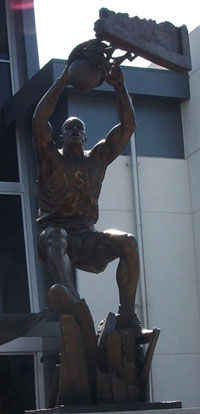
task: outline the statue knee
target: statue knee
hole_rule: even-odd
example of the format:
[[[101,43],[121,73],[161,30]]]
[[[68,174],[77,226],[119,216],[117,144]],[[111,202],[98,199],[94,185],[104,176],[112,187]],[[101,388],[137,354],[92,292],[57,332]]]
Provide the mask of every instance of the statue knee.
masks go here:
[[[136,259],[140,258],[139,257],[138,249],[138,245],[136,237],[132,234],[126,234],[124,237],[123,241],[123,245],[122,250],[126,255],[132,256]]]
[[[53,227],[49,227],[44,230],[41,233],[38,240],[38,251],[41,258],[45,261],[47,261],[49,255],[52,254],[56,253],[57,256],[62,255],[66,252],[67,246],[67,233],[65,229]]]

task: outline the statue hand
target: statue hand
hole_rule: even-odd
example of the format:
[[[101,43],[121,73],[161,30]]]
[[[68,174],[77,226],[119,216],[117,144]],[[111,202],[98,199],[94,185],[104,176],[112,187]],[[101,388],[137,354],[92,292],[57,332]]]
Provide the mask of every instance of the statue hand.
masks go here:
[[[69,69],[69,65],[67,64],[61,75],[62,78],[66,85],[66,86],[70,84],[69,74],[68,73]]]
[[[114,87],[114,88],[116,87],[124,84],[124,78],[123,73],[119,65],[113,65],[107,74],[105,79],[107,83]]]

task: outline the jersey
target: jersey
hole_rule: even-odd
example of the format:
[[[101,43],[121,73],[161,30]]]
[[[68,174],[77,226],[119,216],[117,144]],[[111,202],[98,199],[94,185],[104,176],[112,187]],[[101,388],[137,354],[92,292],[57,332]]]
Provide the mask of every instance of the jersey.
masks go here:
[[[39,193],[39,213],[37,221],[41,226],[65,224],[65,228],[87,227],[93,225],[97,222],[99,214],[98,201],[102,183],[105,173],[105,166],[101,159],[97,159],[92,156],[92,152],[85,152],[84,157],[80,160],[76,160],[65,157],[60,153],[53,142],[50,142],[47,149],[48,166],[44,172],[42,166],[39,171],[38,179]]]

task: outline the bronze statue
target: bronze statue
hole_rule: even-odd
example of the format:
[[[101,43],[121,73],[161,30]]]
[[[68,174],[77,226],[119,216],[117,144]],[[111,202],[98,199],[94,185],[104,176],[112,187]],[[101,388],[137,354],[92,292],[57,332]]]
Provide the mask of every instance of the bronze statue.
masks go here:
[[[93,404],[124,404],[129,411],[149,407],[149,372],[160,329],[144,330],[135,313],[135,298],[139,275],[139,258],[137,242],[135,236],[115,230],[99,232],[94,227],[98,219],[98,200],[102,183],[107,167],[120,153],[132,135],[136,126],[134,110],[126,89],[123,74],[119,66],[125,58],[132,60],[138,55],[149,58],[153,61],[175,70],[184,70],[191,66],[186,27],[180,27],[185,46],[180,48],[179,30],[168,23],[155,26],[156,22],[137,19],[129,19],[128,15],[117,14],[102,8],[100,12],[100,20],[94,24],[97,38],[77,46],[70,55],[65,70],[37,105],[33,118],[33,133],[38,165],[38,179],[40,203],[38,222],[41,228],[38,244],[39,255],[46,264],[53,284],[49,290],[49,307],[60,316],[61,339],[60,354],[60,362],[56,366],[49,399],[49,408],[66,404],[71,412],[70,405]],[[75,116],[66,119],[61,128],[62,150],[58,150],[53,141],[53,130],[49,120],[62,93],[68,84],[82,91],[92,89],[101,84],[104,80],[114,88],[118,106],[119,123],[110,130],[105,138],[99,142],[89,151],[84,151],[85,137],[85,123]],[[116,277],[119,290],[120,307],[117,315],[111,313],[101,322],[96,336],[91,314],[85,300],[80,298],[71,279],[71,265],[89,272],[98,273],[104,270],[109,262],[119,257]],[[162,30],[166,28],[173,40],[173,49],[171,53],[171,43],[164,40],[165,49],[169,52],[167,56],[159,46],[163,41]],[[117,48],[127,51],[125,55],[113,58],[113,54]],[[181,408],[181,402],[168,402],[166,408]],[[149,48],[138,33],[145,35],[148,28]],[[157,28],[153,41],[149,33]],[[141,345],[149,343],[146,349]],[[159,43],[155,38],[159,34]],[[123,30],[118,30],[123,25]]]
[[[71,277],[71,265],[86,271],[96,273],[102,272],[106,268],[107,264],[117,258],[119,259],[116,277],[119,290],[120,307],[117,317],[117,327],[122,328],[134,328],[135,336],[141,344],[149,341],[149,336],[152,332],[143,329],[134,311],[136,290],[139,276],[139,259],[137,241],[133,235],[113,230],[101,232],[97,231],[94,226],[99,218],[98,200],[103,180],[107,167],[121,152],[133,133],[136,126],[134,110],[126,88],[122,71],[118,65],[111,66],[110,70],[104,73],[106,82],[114,87],[118,106],[119,124],[113,127],[104,139],[99,142],[89,151],[84,151],[85,137],[85,123],[75,116],[66,119],[61,128],[61,136],[63,143],[62,150],[58,150],[53,140],[53,131],[49,119],[53,113],[58,100],[64,89],[70,84],[69,63],[62,74],[39,102],[33,115],[33,134],[38,166],[38,181],[40,201],[38,223],[42,229],[38,242],[38,248],[41,259],[45,262],[53,284],[56,284],[57,292],[59,299],[55,305],[56,310],[62,312],[62,304],[69,313],[71,308],[81,300],[73,284]]]

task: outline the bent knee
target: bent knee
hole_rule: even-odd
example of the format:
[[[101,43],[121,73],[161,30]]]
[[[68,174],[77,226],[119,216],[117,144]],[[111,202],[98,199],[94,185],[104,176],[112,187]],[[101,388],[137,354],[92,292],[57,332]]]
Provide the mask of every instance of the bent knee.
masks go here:
[[[123,238],[122,249],[123,253],[127,254],[131,254],[138,255],[138,245],[136,237],[132,234],[127,233]]]
[[[41,233],[38,239],[38,250],[40,255],[43,260],[46,260],[48,254],[52,253],[53,250],[57,251],[57,254],[62,253],[66,250],[67,246],[67,233],[65,229],[61,228],[51,227],[49,227],[44,230]]]

